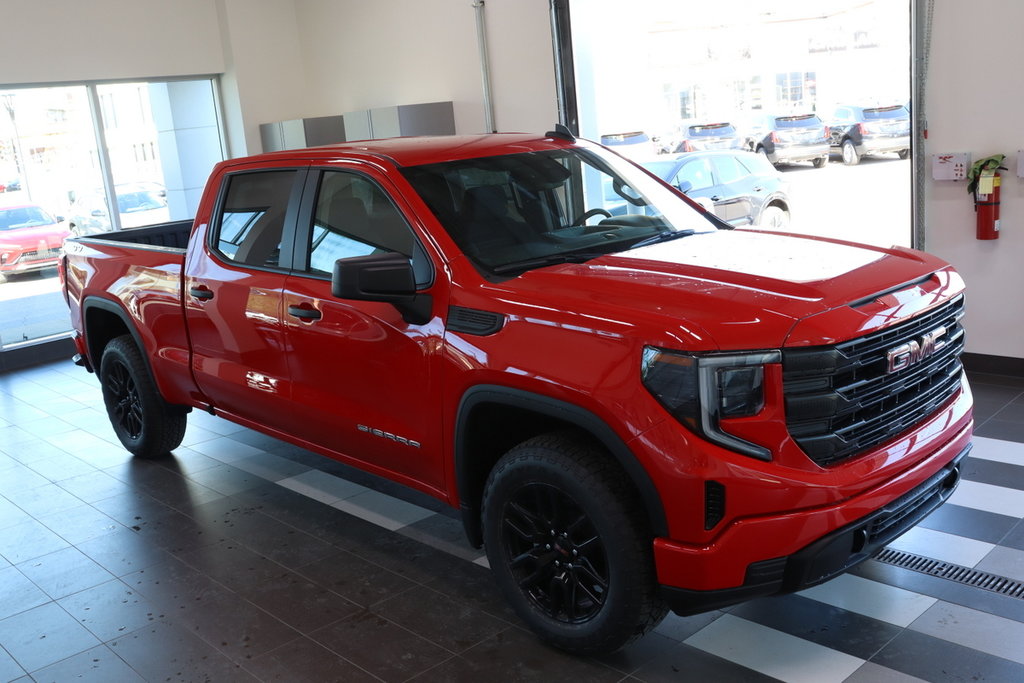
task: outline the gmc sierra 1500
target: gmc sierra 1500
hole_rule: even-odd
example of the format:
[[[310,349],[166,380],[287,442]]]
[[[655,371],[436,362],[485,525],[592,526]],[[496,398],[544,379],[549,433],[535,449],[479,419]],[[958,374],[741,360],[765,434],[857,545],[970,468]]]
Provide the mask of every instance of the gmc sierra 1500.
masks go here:
[[[484,547],[497,582],[521,618],[547,642],[577,653],[606,652],[651,630],[669,610],[689,614],[825,581],[872,555],[943,502],[958,482],[958,464],[970,447],[973,402],[960,364],[964,283],[948,264],[925,253],[744,229],[733,230],[630,161],[560,130],[543,136],[519,134],[395,139],[274,153],[222,162],[214,169],[194,221],[68,240],[61,270],[81,364],[97,372],[113,427],[126,448],[141,458],[164,456],[180,444],[190,408],[202,409],[435,496],[460,511],[470,544]]]

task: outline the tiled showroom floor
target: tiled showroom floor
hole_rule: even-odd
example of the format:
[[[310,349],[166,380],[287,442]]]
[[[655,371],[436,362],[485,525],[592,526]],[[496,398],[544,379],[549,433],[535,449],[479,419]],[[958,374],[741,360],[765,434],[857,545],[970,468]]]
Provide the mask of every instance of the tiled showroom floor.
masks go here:
[[[66,362],[0,375],[0,680],[171,681],[553,680],[604,681],[934,681],[1024,681],[1024,601],[872,560],[845,576],[801,594],[761,600],[689,619],[670,616],[652,635],[619,653],[598,659],[575,659],[542,646],[519,625],[498,595],[478,554],[464,542],[459,524],[432,501],[404,493],[333,463],[205,414],[192,413],[184,447],[163,461],[135,461],[114,443],[94,377]],[[1024,581],[1024,380],[976,374],[978,437],[961,486],[947,505],[894,544],[899,549]]]

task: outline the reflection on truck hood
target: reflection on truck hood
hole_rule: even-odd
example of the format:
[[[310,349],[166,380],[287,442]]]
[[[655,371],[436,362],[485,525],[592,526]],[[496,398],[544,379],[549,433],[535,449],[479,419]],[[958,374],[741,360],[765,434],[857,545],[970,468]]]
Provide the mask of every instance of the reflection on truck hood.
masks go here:
[[[886,249],[820,239],[741,230],[702,234],[598,258],[582,264],[567,264],[532,270],[499,286],[516,291],[513,299],[529,304],[546,300],[556,292],[559,306],[566,314],[626,322],[650,342],[707,350],[781,347],[798,320],[872,297],[892,287],[912,283],[946,266],[942,261],[923,253],[901,248]]]

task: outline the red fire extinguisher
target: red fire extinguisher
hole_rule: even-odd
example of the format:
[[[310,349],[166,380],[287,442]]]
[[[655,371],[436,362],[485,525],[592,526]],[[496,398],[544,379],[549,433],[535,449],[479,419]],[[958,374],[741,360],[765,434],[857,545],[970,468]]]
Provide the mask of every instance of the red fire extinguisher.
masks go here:
[[[975,162],[967,173],[968,185],[967,189],[974,197],[976,216],[976,237],[980,240],[993,240],[999,238],[1000,222],[999,211],[1001,178],[997,171],[1006,169],[1001,165],[1006,155],[998,154]],[[990,192],[981,192],[982,189],[988,190],[991,186]]]
[[[991,240],[998,239],[1000,227],[1000,187],[1001,181],[999,173],[994,174],[992,192],[988,194],[978,194],[975,205],[976,209],[976,235],[978,240]]]

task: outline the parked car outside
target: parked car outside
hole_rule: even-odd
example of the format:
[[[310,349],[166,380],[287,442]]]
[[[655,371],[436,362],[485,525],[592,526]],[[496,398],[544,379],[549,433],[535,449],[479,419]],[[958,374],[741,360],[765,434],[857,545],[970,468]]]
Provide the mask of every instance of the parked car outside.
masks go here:
[[[636,160],[643,160],[654,156],[656,152],[655,144],[647,133],[639,131],[622,133],[608,134],[601,135],[600,141],[602,145],[610,147],[623,156]]]
[[[52,216],[37,205],[24,204],[0,207],[0,283],[5,282],[8,275],[24,273],[56,267],[62,251],[63,241],[70,233],[61,223],[64,218]]]
[[[895,152],[901,160],[909,157],[911,133],[910,113],[904,105],[896,104],[888,106],[867,107],[847,105],[837,107],[830,123],[830,141],[832,152],[840,154],[843,162],[848,165],[857,165],[863,156]]]
[[[134,183],[115,186],[121,225],[122,228],[132,228],[170,221],[169,209],[163,194],[163,187],[154,183]],[[103,189],[94,189],[80,195],[71,206],[71,216],[69,220],[69,230],[76,236],[81,236],[106,232],[112,229],[105,196]]]
[[[717,217],[735,226],[752,225],[784,229],[790,223],[790,202],[784,177],[763,156],[745,151],[714,150],[685,153],[643,163],[645,168],[708,208],[712,209]]]
[[[823,168],[828,161],[830,149],[828,128],[818,116],[812,113],[803,113],[786,115],[764,114],[755,116],[751,123],[746,140],[746,149],[764,154],[772,164],[777,166],[796,162],[811,161],[816,168]]]
[[[703,123],[693,122],[683,123],[675,134],[669,137],[670,147],[669,152],[678,153],[718,149],[739,149],[743,147],[744,141],[734,124],[727,122]]]

